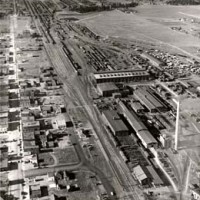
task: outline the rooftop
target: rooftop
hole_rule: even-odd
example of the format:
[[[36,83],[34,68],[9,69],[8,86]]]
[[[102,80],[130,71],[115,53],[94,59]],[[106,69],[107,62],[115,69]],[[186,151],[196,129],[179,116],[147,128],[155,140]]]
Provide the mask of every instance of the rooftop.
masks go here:
[[[148,178],[146,174],[140,165],[139,165],[135,167],[134,168],[133,170],[135,175],[139,181],[142,181]]]
[[[150,173],[153,178],[153,181],[155,185],[162,185],[163,183],[163,182],[157,173],[152,166],[148,166],[146,167],[147,169]]]
[[[40,184],[36,184],[38,185],[32,185],[30,186],[32,191],[35,190],[40,190]]]
[[[115,78],[124,77],[131,77],[136,76],[149,75],[149,74],[146,70],[138,69],[137,70],[123,71],[114,71],[100,72],[94,73],[94,77],[97,79]]]
[[[35,135],[34,131],[28,131],[30,132],[24,131],[23,132],[23,140],[35,140]]]
[[[139,137],[147,144],[157,143],[157,141],[156,140],[148,130],[143,130],[141,131],[140,131],[136,134],[138,134],[138,138]]]
[[[131,102],[131,104],[130,104],[133,110],[143,110],[144,108],[139,101],[133,101],[135,102]]]
[[[1,157],[0,164],[0,169],[7,168],[8,166],[8,147],[3,147],[1,148],[0,149],[0,159]]]
[[[24,148],[28,148],[37,147],[35,141],[24,141]]]
[[[151,89],[148,87],[144,87],[137,89],[134,93],[135,95],[141,102],[142,103],[149,109],[152,110],[150,109],[154,109],[165,106],[152,94],[152,93]]]
[[[29,122],[24,122],[23,125],[23,127],[27,127],[25,128],[30,127],[40,126],[40,125],[39,121],[27,121]]]
[[[118,90],[118,88],[115,84],[111,82],[112,83],[101,83],[97,85],[98,89],[100,89],[103,93],[103,91]]]
[[[121,131],[128,131],[128,129],[124,123],[120,118],[120,117],[116,111],[112,110],[105,110],[107,111],[103,111],[103,113],[108,121],[112,127],[116,132]]]
[[[123,112],[123,114],[124,114],[131,125],[136,132],[143,130],[147,130],[146,126],[145,126],[133,111],[132,112],[128,110],[128,109],[122,101],[120,102],[119,103],[120,107]]]

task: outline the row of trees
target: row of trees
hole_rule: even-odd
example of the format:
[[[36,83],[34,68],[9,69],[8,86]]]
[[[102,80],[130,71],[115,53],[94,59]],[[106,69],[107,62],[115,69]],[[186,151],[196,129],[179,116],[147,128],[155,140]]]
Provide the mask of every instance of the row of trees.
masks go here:
[[[200,5],[200,1],[198,0],[170,0],[166,2],[168,3],[166,4],[175,5]]]
[[[130,3],[125,3],[127,4],[119,3],[112,3],[108,5],[107,3],[107,5],[103,4],[101,6],[97,5],[87,6],[88,5],[84,6],[85,5],[77,6],[72,6],[70,9],[70,10],[75,11],[82,13],[90,12],[101,11],[106,11],[118,8],[124,8],[135,7],[139,4],[138,3],[132,2]]]

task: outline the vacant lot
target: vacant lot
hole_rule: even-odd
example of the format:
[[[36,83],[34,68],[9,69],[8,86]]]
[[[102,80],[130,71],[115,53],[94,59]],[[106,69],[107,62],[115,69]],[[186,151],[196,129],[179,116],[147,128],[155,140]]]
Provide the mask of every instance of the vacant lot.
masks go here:
[[[53,154],[57,161],[58,166],[60,164],[69,164],[69,165],[78,163],[79,161],[78,157],[74,148],[75,147],[66,147],[68,148],[60,149],[55,149]]]
[[[47,166],[54,165],[55,164],[55,160],[53,156],[52,156],[50,152],[46,153],[41,153],[38,155],[39,165],[42,166]]]
[[[191,53],[197,53],[197,51],[200,47],[200,39],[191,35],[178,32],[171,30],[169,26],[176,24],[177,26],[182,25],[188,25],[189,22],[187,21],[183,23],[179,20],[182,18],[187,18],[187,20],[191,19],[191,16],[200,17],[200,6],[190,6],[186,7],[180,6],[144,6],[137,8],[138,13],[132,14],[128,14],[117,10],[110,12],[105,12],[95,16],[89,17],[79,22],[85,24],[95,32],[105,37],[107,36],[114,37],[118,38],[118,37],[130,39],[138,39],[150,41],[155,42],[159,45],[163,44],[167,44],[174,48],[180,48]]]

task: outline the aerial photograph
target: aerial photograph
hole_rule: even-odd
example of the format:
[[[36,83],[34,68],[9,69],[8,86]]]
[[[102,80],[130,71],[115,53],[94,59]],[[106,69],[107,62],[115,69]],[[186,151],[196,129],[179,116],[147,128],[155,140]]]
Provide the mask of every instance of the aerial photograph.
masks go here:
[[[0,0],[0,200],[200,200],[200,0]]]

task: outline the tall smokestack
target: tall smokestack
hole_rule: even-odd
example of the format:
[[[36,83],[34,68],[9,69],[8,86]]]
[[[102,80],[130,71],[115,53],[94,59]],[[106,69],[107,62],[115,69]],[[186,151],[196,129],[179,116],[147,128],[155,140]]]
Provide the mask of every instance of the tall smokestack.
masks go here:
[[[177,103],[177,108],[176,119],[176,123],[175,138],[175,148],[174,148],[177,152],[178,148],[178,141],[179,127],[179,121],[180,107],[180,101],[178,98]]]

